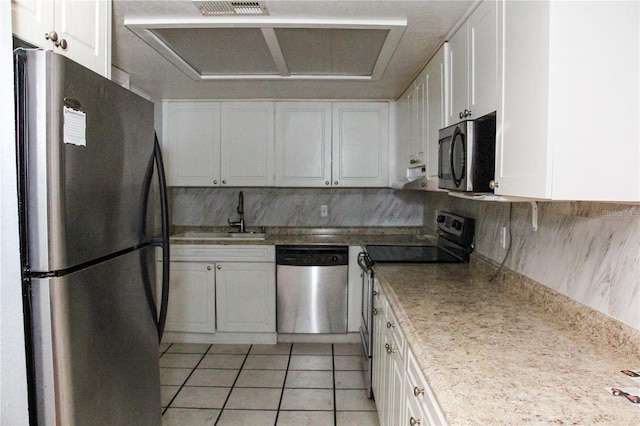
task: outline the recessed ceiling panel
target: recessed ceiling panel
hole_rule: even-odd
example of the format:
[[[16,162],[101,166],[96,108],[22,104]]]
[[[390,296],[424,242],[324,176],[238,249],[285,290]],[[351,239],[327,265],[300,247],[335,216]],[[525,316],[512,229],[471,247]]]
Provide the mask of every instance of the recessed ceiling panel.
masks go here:
[[[256,28],[162,28],[151,30],[167,47],[175,52],[200,75],[219,74],[223,75],[268,74],[278,74],[278,70],[260,29]]]
[[[406,20],[372,21],[344,20],[264,19],[204,18],[184,20],[125,20],[125,25],[172,63],[195,80],[234,79],[339,79],[372,80],[380,79],[397,47],[406,27]]]
[[[350,29],[328,28],[276,28],[275,32],[289,71],[293,75],[325,75],[348,76],[371,76],[389,32],[387,29]]]

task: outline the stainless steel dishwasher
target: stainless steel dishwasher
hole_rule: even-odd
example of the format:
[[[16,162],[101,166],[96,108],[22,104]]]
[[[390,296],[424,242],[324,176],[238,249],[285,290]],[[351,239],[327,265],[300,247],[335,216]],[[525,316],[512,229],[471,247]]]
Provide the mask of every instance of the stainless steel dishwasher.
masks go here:
[[[332,333],[347,333],[348,263],[348,246],[276,246],[277,296],[277,333],[302,333],[309,334]]]

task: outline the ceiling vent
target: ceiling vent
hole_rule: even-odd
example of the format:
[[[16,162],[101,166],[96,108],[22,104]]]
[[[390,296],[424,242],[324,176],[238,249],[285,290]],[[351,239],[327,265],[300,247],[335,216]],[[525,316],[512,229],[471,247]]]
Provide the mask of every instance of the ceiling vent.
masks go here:
[[[215,0],[193,0],[194,5],[197,7],[203,16],[225,16],[242,15],[246,16],[255,15],[269,15],[266,5],[262,2],[240,1],[235,2]]]

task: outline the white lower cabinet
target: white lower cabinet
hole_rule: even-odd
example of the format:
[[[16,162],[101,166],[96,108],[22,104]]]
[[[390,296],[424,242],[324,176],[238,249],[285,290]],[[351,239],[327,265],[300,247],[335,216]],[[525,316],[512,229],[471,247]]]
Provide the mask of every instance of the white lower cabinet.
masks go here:
[[[276,314],[275,297],[275,246],[213,245],[172,245],[171,250],[170,277],[170,289],[165,330],[170,333],[171,341],[214,343],[249,343],[238,339],[239,334],[258,336],[265,333],[275,335]],[[255,343],[267,343],[256,339]],[[162,264],[158,261],[158,272]]]
[[[217,298],[216,302],[217,330],[229,332],[276,332],[275,314],[276,310],[275,278],[275,264],[266,262],[250,263],[221,262],[216,264],[216,278]]]
[[[381,426],[410,425],[447,425],[446,420],[431,389],[428,384],[412,351],[408,344],[392,310],[377,280],[374,286],[374,334],[373,363],[373,391]]]
[[[215,306],[216,300],[215,289],[215,274],[214,263],[208,262],[170,262],[170,296],[167,310],[166,331],[213,333],[215,329]]]

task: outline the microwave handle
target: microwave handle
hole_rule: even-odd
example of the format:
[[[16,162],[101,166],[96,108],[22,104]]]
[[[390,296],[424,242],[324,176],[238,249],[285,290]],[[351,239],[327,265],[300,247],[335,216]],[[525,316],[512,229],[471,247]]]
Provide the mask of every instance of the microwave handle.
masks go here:
[[[438,178],[442,179],[443,178],[442,167],[442,144],[442,140],[438,140],[439,146],[438,154],[439,152],[438,159]]]
[[[459,187],[466,173],[466,152],[464,136],[459,127],[456,127],[451,141],[450,150],[450,157],[451,173],[455,186]],[[454,148],[456,141],[459,136],[460,142],[462,145],[462,174],[460,177],[456,175],[456,171],[454,161]]]

